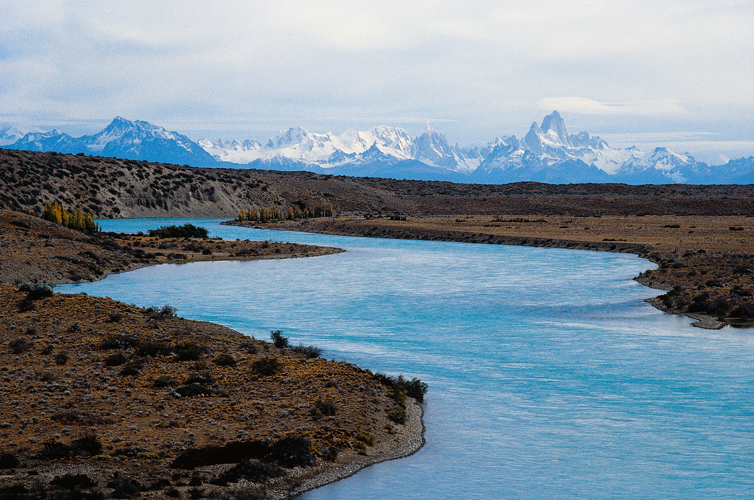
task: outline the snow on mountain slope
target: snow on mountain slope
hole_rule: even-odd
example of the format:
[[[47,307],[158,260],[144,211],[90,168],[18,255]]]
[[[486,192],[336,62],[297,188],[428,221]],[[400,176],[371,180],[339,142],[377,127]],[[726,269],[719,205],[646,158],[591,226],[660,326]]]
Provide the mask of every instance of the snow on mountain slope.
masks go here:
[[[26,134],[19,129],[12,126],[9,126],[4,128],[0,129],[0,146],[3,146],[15,143]]]
[[[261,144],[254,140],[247,140],[240,142],[236,140],[226,141],[219,139],[214,143],[206,139],[202,139],[197,142],[203,149],[214,157],[218,161],[243,164],[252,162],[260,157],[259,152],[261,148]]]
[[[101,153],[107,147],[117,143],[123,148],[139,144],[146,140],[153,139],[160,139],[166,141],[171,141],[187,151],[192,152],[194,143],[187,137],[176,132],[171,132],[162,127],[157,126],[145,121],[130,121],[118,116],[104,129],[97,134],[81,137],[80,140],[85,143],[90,150],[95,153]]]
[[[362,155],[374,147],[383,155],[399,159],[411,159],[411,138],[404,130],[396,127],[380,126],[364,131],[352,128],[337,136],[329,132],[325,134],[312,133],[300,127],[293,127],[268,140],[264,147],[254,140],[244,142],[219,140],[214,143],[205,139],[200,140],[199,144],[209,153],[219,160],[243,163],[279,157],[311,163],[322,163],[322,167],[330,167],[341,162],[354,160],[357,155]]]
[[[512,136],[499,137],[490,143],[464,148],[450,144],[445,136],[428,125],[423,133],[413,139],[401,128],[383,125],[367,130],[349,129],[339,135],[314,133],[297,126],[281,132],[263,144],[256,141],[200,140],[198,144],[183,135],[143,121],[130,121],[118,116],[99,133],[78,138],[57,131],[28,133],[22,136],[19,130],[5,126],[0,132],[0,148],[93,154],[131,159],[214,167],[218,161],[258,168],[328,172],[349,175],[384,175],[396,178],[407,178],[498,183],[531,180],[546,182],[624,182],[628,183],[745,182],[754,176],[751,161],[727,164],[713,168],[686,153],[680,154],[661,147],[648,154],[635,148],[613,149],[603,140],[586,132],[569,135],[564,120],[556,110],[543,118],[541,125],[534,122],[522,140]]]

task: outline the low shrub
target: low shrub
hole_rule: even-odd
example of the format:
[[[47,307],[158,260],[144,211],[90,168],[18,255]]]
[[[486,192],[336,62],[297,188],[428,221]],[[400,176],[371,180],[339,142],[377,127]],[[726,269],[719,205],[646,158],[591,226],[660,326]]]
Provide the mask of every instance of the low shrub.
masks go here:
[[[108,356],[105,361],[105,366],[118,366],[122,365],[128,361],[126,357],[123,353],[119,352],[118,353],[114,353]]]
[[[204,352],[204,349],[196,343],[191,341],[185,341],[175,346],[175,352],[177,357],[177,361],[196,361],[200,359]]]
[[[339,453],[339,449],[333,446],[330,446],[322,452],[322,458],[329,461],[336,461]]]
[[[13,354],[21,354],[32,350],[34,344],[25,337],[21,337],[16,339],[15,339],[9,343],[10,351]]]
[[[171,468],[188,469],[226,463],[240,463],[244,461],[255,459],[267,463],[273,463],[286,468],[313,465],[315,461],[309,438],[299,436],[286,436],[273,443],[260,440],[248,441],[235,441],[222,446],[209,446],[201,448],[188,450],[177,457],[171,464]]]
[[[154,380],[153,385],[156,388],[175,387],[181,385],[177,381],[170,376],[164,375]]]
[[[252,365],[252,370],[256,373],[260,375],[267,376],[272,376],[276,374],[279,370],[281,368],[281,364],[278,358],[269,356],[270,357],[263,357],[255,361]]]
[[[375,445],[375,438],[373,434],[367,431],[359,430],[356,437],[358,441],[362,442],[371,447]]]
[[[66,474],[62,476],[56,476],[50,483],[50,485],[70,491],[85,489],[90,489],[98,484],[86,474]]]
[[[126,363],[121,370],[120,373],[121,376],[136,376],[140,374],[144,366],[143,362],[137,361],[131,361],[133,362]]]
[[[271,338],[275,347],[280,348],[287,348],[289,343],[289,338],[282,335],[282,330],[275,330],[270,332]]]
[[[314,412],[326,416],[332,416],[336,415],[338,409],[336,403],[331,399],[318,399],[314,404]]]
[[[52,415],[50,419],[66,424],[77,424],[87,426],[113,424],[112,420],[108,418],[99,416],[90,412],[81,413],[76,410],[65,410]]]
[[[139,341],[135,335],[125,334],[115,335],[107,337],[100,343],[99,348],[103,350],[126,349],[133,347],[137,347],[139,345]]]
[[[146,308],[146,311],[152,319],[159,319],[175,317],[177,312],[177,309],[169,304],[166,304],[160,307],[158,306],[151,306]]]
[[[0,486],[0,499],[25,500],[37,500],[41,497],[35,492],[30,492],[27,487],[22,484],[16,484],[8,486]]]
[[[754,318],[754,305],[748,304],[743,304],[733,309],[730,313],[730,317],[735,318],[747,319]]]
[[[394,422],[400,424],[405,424],[407,420],[408,416],[406,410],[400,407],[401,406],[397,406],[387,411],[387,417]]]
[[[197,383],[206,385],[208,384],[212,384],[217,380],[207,371],[198,372],[192,373],[185,379],[184,383],[185,385]]]
[[[84,455],[90,455],[92,456],[100,454],[102,450],[102,445],[95,434],[89,433],[82,437],[73,441],[69,446],[56,441],[47,441],[44,445],[43,451],[39,454],[39,458],[47,460],[69,458]]]
[[[176,388],[175,391],[183,397],[189,398],[192,397],[205,396],[218,395],[222,394],[221,392],[205,386],[201,384],[197,383],[191,383],[193,384],[183,385]]]
[[[320,357],[323,352],[323,349],[313,346],[305,346],[300,343],[299,345],[291,348],[291,350],[297,353],[301,354],[305,357],[309,359],[315,359]]]
[[[108,488],[113,488],[112,498],[122,499],[133,498],[140,496],[141,486],[138,481],[129,479],[121,476],[119,472],[114,472],[111,480],[107,484]]]
[[[175,348],[166,342],[160,341],[148,341],[143,343],[139,343],[135,346],[137,349],[135,355],[141,357],[159,357],[171,355],[175,353]]]
[[[256,342],[255,343],[252,337],[252,340],[246,340],[241,343],[239,347],[246,352],[250,354],[255,354],[258,352],[259,348]]]
[[[285,471],[279,466],[267,463],[253,462],[246,460],[239,463],[211,480],[210,483],[215,485],[226,486],[230,483],[236,483],[243,479],[250,482],[255,483],[265,482],[271,478],[281,477],[285,475]]]
[[[215,358],[214,363],[220,366],[237,366],[237,361],[232,355],[228,354],[223,354]]]
[[[33,301],[28,299],[22,299],[18,304],[18,308],[19,312],[29,312],[34,310],[35,309],[35,305]]]
[[[189,223],[187,223],[182,226],[175,225],[163,226],[157,229],[151,229],[146,232],[151,237],[170,238],[168,237],[181,238],[200,238],[204,239],[208,237],[208,230],[204,228],[195,226]]]
[[[27,293],[26,299],[32,301],[41,300],[39,299],[50,297],[54,294],[52,288],[46,285],[34,284],[26,284],[21,286],[17,289],[22,292]]]
[[[60,352],[54,356],[54,360],[57,365],[61,366],[67,364],[69,357],[67,351],[62,351]]]
[[[408,396],[413,398],[419,402],[423,402],[424,398],[428,389],[428,385],[417,378],[408,381],[401,374],[397,378],[380,373],[375,373],[374,377],[384,385],[398,392],[403,391]]]

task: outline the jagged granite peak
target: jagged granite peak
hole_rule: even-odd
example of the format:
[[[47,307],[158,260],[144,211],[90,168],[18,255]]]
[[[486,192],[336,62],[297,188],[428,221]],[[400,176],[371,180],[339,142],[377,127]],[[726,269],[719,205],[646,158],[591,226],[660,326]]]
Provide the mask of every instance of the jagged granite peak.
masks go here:
[[[457,163],[455,151],[449,144],[445,136],[435,130],[428,124],[426,130],[422,135],[414,138],[412,152],[414,158],[434,166],[440,166],[453,169],[457,167]]]
[[[603,140],[586,132],[569,135],[563,118],[556,110],[542,119],[541,126],[534,122],[522,141],[513,136],[500,137],[484,145],[463,148],[450,144],[445,136],[428,125],[424,133],[413,139],[401,128],[383,125],[367,130],[349,129],[339,135],[312,133],[300,127],[292,127],[269,140],[265,146],[254,140],[200,140],[198,145],[183,135],[143,121],[131,121],[119,116],[97,134],[75,138],[57,131],[28,133],[18,139],[18,134],[6,127],[0,134],[8,138],[3,148],[68,153],[79,153],[198,166],[239,166],[287,170],[306,170],[341,175],[371,175],[430,180],[452,180],[458,182],[508,182],[530,180],[549,182],[624,182],[629,184],[696,182],[703,183],[754,182],[754,167],[751,161],[729,160],[726,165],[713,167],[697,161],[688,153],[680,154],[661,147],[648,154],[636,148],[613,149]]]
[[[559,143],[567,146],[571,146],[569,138],[564,121],[558,111],[555,110],[544,118],[540,129],[547,134],[551,132],[557,137]]]
[[[573,134],[569,136],[570,142],[573,147],[582,148],[588,147],[600,150],[604,149],[608,147],[607,143],[598,136],[590,136],[588,132],[582,131],[577,134]]]

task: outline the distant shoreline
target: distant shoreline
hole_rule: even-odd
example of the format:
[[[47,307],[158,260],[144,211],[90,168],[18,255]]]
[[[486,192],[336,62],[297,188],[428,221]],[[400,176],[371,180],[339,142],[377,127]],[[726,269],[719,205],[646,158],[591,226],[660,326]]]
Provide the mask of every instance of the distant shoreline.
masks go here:
[[[518,215],[476,216],[460,215],[456,216],[405,216],[401,218],[380,217],[370,218],[348,216],[306,219],[267,224],[233,220],[221,223],[236,226],[342,235],[400,239],[430,240],[630,253],[658,264],[659,269],[645,271],[634,279],[642,285],[670,293],[645,300],[662,311],[686,316],[695,320],[694,326],[707,329],[720,329],[727,325],[754,327],[754,299],[746,295],[754,263],[751,251],[741,255],[736,252],[741,234],[732,229],[753,230],[752,219],[743,217],[620,216],[584,217],[541,215],[522,216]],[[729,308],[716,315],[701,309],[700,304],[716,304],[728,300]],[[737,318],[729,315],[749,307],[752,314],[749,318]],[[706,292],[712,297],[699,301],[698,297]]]

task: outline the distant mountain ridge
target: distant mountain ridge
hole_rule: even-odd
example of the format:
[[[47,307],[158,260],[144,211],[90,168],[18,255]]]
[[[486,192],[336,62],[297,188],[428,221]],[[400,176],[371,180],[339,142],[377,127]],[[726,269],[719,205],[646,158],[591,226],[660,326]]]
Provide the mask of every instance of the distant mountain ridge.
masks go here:
[[[28,133],[19,138],[20,131],[9,128],[0,131],[0,147],[33,151],[52,151],[75,154],[81,153],[103,156],[205,167],[253,168],[271,170],[300,170],[337,175],[384,177],[397,179],[440,180],[468,183],[504,183],[522,181],[534,181],[552,183],[592,183],[663,184],[682,183],[705,184],[754,184],[754,156],[730,161],[726,165],[712,166],[697,161],[688,153],[680,154],[661,147],[648,154],[636,148],[613,149],[603,140],[584,131],[569,135],[563,118],[556,110],[543,118],[541,125],[534,122],[521,140],[514,136],[499,137],[486,145],[466,148],[450,144],[445,136],[428,125],[423,134],[413,138],[402,128],[383,125],[367,130],[350,129],[340,135],[314,133],[297,126],[284,131],[264,143],[254,140],[201,140],[194,142],[186,136],[143,121],[130,121],[118,116],[98,134],[75,138],[58,131]]]

